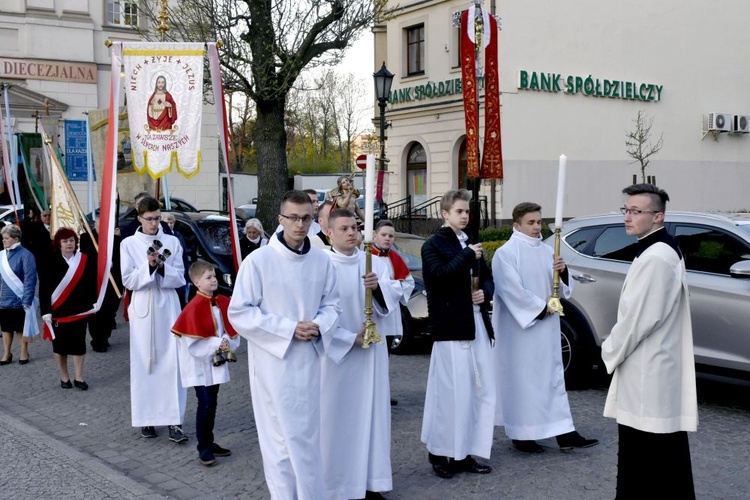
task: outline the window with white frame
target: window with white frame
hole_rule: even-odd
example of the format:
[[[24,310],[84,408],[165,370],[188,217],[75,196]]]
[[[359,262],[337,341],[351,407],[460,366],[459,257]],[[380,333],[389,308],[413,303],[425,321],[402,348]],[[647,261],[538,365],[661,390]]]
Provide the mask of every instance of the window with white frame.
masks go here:
[[[108,25],[126,27],[138,27],[138,0],[106,0],[106,20]]]

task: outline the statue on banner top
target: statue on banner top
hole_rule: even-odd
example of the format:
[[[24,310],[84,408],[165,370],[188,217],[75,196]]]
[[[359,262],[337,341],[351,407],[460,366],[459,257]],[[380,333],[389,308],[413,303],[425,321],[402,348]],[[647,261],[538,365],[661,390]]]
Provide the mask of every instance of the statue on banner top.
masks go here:
[[[159,75],[156,80],[154,91],[148,102],[147,111],[147,119],[148,125],[145,127],[147,131],[168,131],[172,132],[176,130],[177,108],[175,101],[170,93],[167,89],[167,83],[165,75]]]

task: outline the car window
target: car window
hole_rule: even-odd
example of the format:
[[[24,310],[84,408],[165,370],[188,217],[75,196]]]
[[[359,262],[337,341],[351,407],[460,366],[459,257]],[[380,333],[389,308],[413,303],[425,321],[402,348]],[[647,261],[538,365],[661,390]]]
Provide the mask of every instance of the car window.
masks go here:
[[[585,249],[596,237],[603,229],[600,227],[589,227],[587,228],[582,228],[571,233],[565,236],[565,242],[574,250],[583,253]]]
[[[191,227],[191,226],[180,220],[175,221],[174,231],[183,237],[188,255],[191,262],[198,258],[202,258],[203,256],[198,254],[198,250],[200,247],[200,243],[197,236]]]
[[[626,234],[624,224],[619,224],[614,226],[609,226],[603,229],[601,233],[593,244],[587,247],[585,253],[594,257],[631,262],[635,258],[637,238]]]
[[[393,247],[405,262],[408,268],[412,271],[422,271],[421,248],[425,240],[414,238],[397,238],[397,241],[394,242]]]
[[[199,221],[198,226],[206,241],[207,246],[215,253],[221,255],[231,255],[231,237],[229,229],[229,224],[225,222],[209,221]]]
[[[750,260],[750,245],[733,235],[712,227],[696,225],[676,224],[674,230],[675,237],[684,256],[687,270],[729,275],[729,268],[737,262],[744,260]]]

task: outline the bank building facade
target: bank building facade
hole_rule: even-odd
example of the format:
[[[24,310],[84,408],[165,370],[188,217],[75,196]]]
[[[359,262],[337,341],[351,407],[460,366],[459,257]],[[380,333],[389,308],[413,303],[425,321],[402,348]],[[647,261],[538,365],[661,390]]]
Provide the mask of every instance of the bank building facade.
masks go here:
[[[536,2],[488,2],[482,5],[499,19],[499,62],[504,180],[482,180],[480,190],[490,219],[507,221],[515,204],[526,200],[541,203],[545,218],[553,217],[559,156],[567,155],[567,177],[564,204],[566,217],[613,212],[621,205],[621,189],[641,179],[641,169],[626,153],[626,133],[633,132],[639,111],[651,126],[651,144],[663,139],[661,151],[651,157],[645,176],[671,194],[670,209],[725,212],[750,210],[750,65],[746,64],[750,43],[750,33],[744,20],[750,18],[750,3],[733,0],[714,5],[696,1],[630,2],[620,3],[585,1],[567,2],[544,0]],[[466,140],[459,54],[459,30],[453,18],[472,4],[468,1],[415,0],[391,3],[394,15],[374,28],[374,70],[384,64],[395,75],[385,116],[387,141],[387,201],[393,203],[409,197],[413,207],[432,203],[447,190],[469,186],[472,181],[466,177]]]

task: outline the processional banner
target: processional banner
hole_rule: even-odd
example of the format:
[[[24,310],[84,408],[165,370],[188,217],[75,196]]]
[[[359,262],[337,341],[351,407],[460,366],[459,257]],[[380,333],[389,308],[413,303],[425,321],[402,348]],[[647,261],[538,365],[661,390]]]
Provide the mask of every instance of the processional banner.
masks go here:
[[[139,173],[147,173],[155,180],[175,168],[188,179],[199,172],[201,157],[200,143],[203,100],[203,59],[206,50],[203,43],[142,43],[123,43],[123,60],[125,72],[125,83],[133,163],[135,170]]]
[[[503,178],[500,124],[500,101],[498,55],[498,25],[494,17],[487,10],[473,6],[461,13],[460,20],[460,45],[463,93],[465,112],[467,160],[468,176],[476,178]],[[484,99],[485,131],[481,162],[479,156],[479,94],[478,79],[483,77],[485,94]]]

